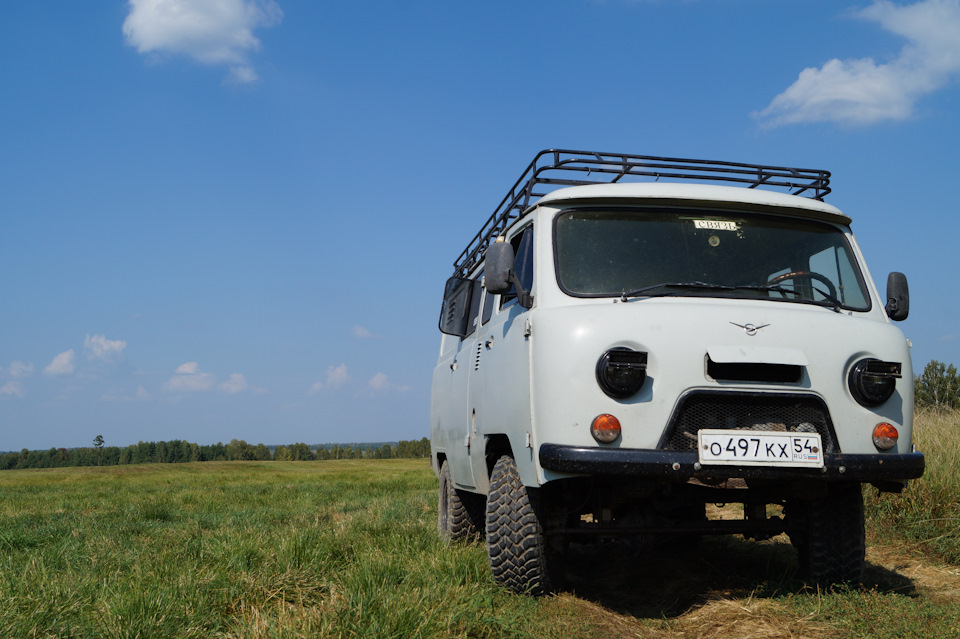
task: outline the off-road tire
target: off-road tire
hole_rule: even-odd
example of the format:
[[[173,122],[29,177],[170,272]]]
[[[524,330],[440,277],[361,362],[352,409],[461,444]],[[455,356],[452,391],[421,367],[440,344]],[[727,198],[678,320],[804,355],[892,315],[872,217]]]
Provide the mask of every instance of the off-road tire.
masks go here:
[[[445,460],[441,465],[438,495],[438,531],[440,538],[453,542],[470,542],[479,540],[482,535],[484,520],[484,508],[485,504],[482,496],[456,489],[452,481],[448,464]]]
[[[495,582],[517,593],[543,596],[559,590],[561,586],[561,572],[558,558],[548,550],[541,506],[536,489],[529,489],[522,483],[514,459],[509,456],[501,456],[496,463],[491,474],[486,510],[486,530],[489,564]]]
[[[809,583],[827,587],[841,584],[858,585],[862,582],[865,558],[865,543],[864,510],[860,484],[837,484],[829,487],[826,495],[816,499],[796,499],[788,503],[787,515],[791,541],[798,551],[800,576]]]

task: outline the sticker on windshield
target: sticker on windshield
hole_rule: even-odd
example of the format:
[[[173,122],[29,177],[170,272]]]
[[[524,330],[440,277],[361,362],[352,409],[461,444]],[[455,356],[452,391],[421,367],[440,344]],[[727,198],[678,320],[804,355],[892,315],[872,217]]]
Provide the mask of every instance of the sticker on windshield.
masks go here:
[[[735,231],[739,230],[738,224],[732,221],[712,220],[694,220],[695,228],[700,229],[731,231]]]

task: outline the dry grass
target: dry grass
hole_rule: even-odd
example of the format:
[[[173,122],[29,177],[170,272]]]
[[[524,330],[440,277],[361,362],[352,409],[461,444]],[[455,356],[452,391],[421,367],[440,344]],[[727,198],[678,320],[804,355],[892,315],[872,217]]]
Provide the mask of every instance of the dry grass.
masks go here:
[[[900,545],[880,545],[872,544],[867,551],[867,561],[875,566],[882,566],[887,570],[901,576],[904,580],[904,586],[898,590],[904,595],[915,596],[922,595],[940,603],[960,603],[960,567],[934,563],[922,558],[918,558],[914,553],[908,552]],[[873,574],[868,571],[868,580]],[[877,586],[868,582],[868,586]]]
[[[882,541],[895,538],[918,553],[960,565],[960,412],[945,410],[927,410],[917,412],[914,430],[914,441],[917,449],[924,453],[926,460],[926,469],[923,477],[910,483],[902,495],[876,495],[875,491],[868,490],[866,504],[872,536]]]

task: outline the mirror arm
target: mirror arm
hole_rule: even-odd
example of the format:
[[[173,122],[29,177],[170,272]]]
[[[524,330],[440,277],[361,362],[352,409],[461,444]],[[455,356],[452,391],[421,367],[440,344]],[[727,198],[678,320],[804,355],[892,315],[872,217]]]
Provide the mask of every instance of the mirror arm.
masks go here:
[[[533,302],[533,297],[531,292],[524,289],[523,288],[519,279],[514,270],[511,268],[509,275],[509,279],[512,283],[517,296],[518,305],[526,309],[532,308]]]

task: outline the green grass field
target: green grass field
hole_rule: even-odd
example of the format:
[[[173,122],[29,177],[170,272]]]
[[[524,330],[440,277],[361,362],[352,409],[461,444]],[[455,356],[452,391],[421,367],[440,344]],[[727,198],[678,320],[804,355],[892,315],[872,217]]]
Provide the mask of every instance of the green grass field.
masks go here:
[[[902,496],[879,496],[868,488],[868,572],[864,590],[822,593],[805,588],[795,577],[794,552],[782,538],[759,544],[732,538],[709,539],[683,556],[634,554],[618,547],[591,546],[572,549],[568,570],[571,592],[540,600],[514,595],[492,585],[483,546],[445,546],[436,536],[436,481],[425,459],[304,462],[236,462],[0,472],[0,637],[777,637],[960,637],[960,540],[957,529],[960,498],[958,414],[922,415],[915,438],[928,457],[928,473]]]

